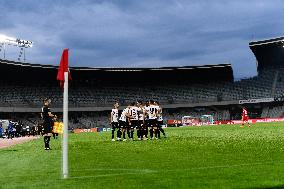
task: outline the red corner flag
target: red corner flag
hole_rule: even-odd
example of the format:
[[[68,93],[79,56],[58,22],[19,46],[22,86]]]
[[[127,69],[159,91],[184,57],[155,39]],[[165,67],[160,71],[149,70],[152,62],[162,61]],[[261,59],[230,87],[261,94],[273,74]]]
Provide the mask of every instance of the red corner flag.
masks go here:
[[[68,64],[68,49],[64,49],[62,55],[59,67],[57,76],[57,80],[60,81],[60,86],[63,90],[64,86],[64,72],[68,72],[69,74],[68,79],[71,80],[72,80],[69,69]]]

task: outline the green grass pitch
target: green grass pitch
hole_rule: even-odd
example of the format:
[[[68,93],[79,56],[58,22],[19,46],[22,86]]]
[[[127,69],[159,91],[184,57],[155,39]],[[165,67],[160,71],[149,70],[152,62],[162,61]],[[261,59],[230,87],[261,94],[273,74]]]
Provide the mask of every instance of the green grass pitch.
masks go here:
[[[279,188],[284,187],[284,122],[266,123],[253,124],[251,128],[241,128],[237,125],[228,125],[195,127],[169,128],[165,130],[169,137],[165,139],[150,141],[111,142],[109,133],[99,133],[69,134],[69,157],[70,179],[61,180],[61,140],[51,140],[52,151],[43,151],[43,138],[23,144],[0,150],[0,189],[9,188],[21,189],[60,188],[71,188],[86,189],[90,188],[103,189],[111,188],[118,189],[132,188],[137,189],[166,188],[192,188],[196,189],[207,188],[225,189],[234,188]]]

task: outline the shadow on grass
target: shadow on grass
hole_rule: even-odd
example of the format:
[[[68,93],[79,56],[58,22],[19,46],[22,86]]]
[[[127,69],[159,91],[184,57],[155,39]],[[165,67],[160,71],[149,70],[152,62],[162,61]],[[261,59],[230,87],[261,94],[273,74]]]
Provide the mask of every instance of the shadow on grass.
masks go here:
[[[19,150],[13,149],[0,149],[0,152],[14,152]],[[1,189],[1,188],[0,187],[0,189]]]
[[[284,185],[280,185],[282,186],[272,186],[260,187],[252,188],[255,189],[284,189]]]

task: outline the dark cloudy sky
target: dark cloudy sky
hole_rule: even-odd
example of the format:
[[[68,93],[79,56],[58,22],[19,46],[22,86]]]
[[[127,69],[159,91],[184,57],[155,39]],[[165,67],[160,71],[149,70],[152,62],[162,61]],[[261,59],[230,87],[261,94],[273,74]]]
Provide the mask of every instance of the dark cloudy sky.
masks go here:
[[[28,62],[46,64],[58,64],[61,55],[62,49],[66,47],[70,49],[70,66],[111,67],[146,67],[177,66],[231,63],[234,69],[234,73],[237,78],[253,76],[256,72],[255,59],[248,46],[249,41],[276,37],[284,35],[284,1],[280,0],[213,0],[107,0],[77,0],[0,0],[0,33],[14,37],[30,40],[34,42],[34,47],[26,51]],[[17,59],[15,48],[9,47],[7,57],[11,59]]]

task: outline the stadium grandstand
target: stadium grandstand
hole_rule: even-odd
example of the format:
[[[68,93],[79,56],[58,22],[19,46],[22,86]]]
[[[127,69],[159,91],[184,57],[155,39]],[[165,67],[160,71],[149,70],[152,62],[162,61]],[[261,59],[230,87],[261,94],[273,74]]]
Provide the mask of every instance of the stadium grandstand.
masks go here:
[[[205,91],[199,90],[203,84],[214,83],[233,82],[233,74],[231,65],[227,64],[222,64],[218,65],[182,67],[146,68],[70,68],[73,80],[70,86],[70,107],[84,107],[88,106],[93,108],[110,106],[116,100],[125,105],[138,99],[153,99],[161,101],[161,103],[179,103],[208,100],[213,101],[217,99],[216,95],[208,95],[212,99],[207,99],[208,96]],[[52,97],[55,107],[61,107],[62,103],[62,93],[58,87],[57,81],[55,80],[57,72],[57,67],[53,66],[28,64],[1,60],[0,65],[0,73],[2,92],[1,106],[16,107],[25,107],[29,108],[41,106],[43,98],[47,96]],[[17,75],[17,77],[11,77],[10,73]],[[7,94],[3,91],[11,91]],[[38,78],[46,78],[40,80]]]
[[[206,114],[213,115],[215,120],[225,120],[240,119],[241,109],[244,103],[249,108],[250,117],[256,118],[273,117],[283,117],[284,68],[284,58],[283,37],[261,41],[255,41],[248,44],[257,59],[258,76],[234,82],[233,70],[230,64],[176,67],[144,68],[105,68],[71,67],[70,71],[72,76],[69,92],[70,127],[77,128],[108,127],[108,115],[113,103],[117,101],[123,106],[138,99],[143,101],[151,99],[159,101],[164,109],[164,119],[180,119],[185,115],[199,116]],[[15,119],[20,120],[25,124],[36,124],[40,121],[39,114],[44,98],[48,97],[52,99],[52,109],[59,114],[62,110],[63,96],[56,78],[57,66],[17,62],[6,60],[0,60],[0,119]],[[252,103],[252,99],[258,99]]]

